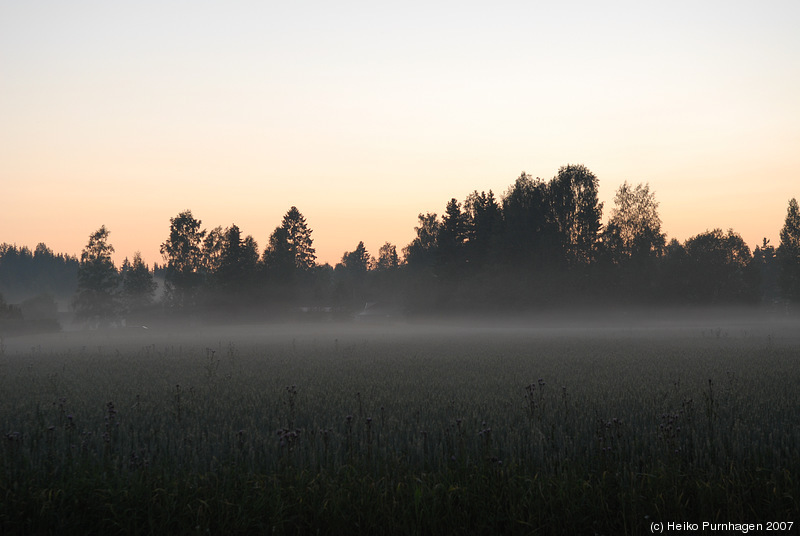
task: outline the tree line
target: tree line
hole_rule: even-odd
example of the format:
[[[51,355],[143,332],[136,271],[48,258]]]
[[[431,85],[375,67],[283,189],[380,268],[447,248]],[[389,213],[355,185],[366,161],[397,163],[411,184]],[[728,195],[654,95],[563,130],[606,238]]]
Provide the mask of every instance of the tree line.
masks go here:
[[[301,212],[293,205],[270,235],[262,252],[253,236],[243,236],[237,224],[207,230],[189,209],[171,218],[168,234],[160,248],[164,264],[149,269],[138,254],[117,269],[110,257],[114,251],[105,225],[92,234],[79,259],[55,255],[41,243],[34,252],[6,245],[0,247],[0,291],[17,286],[51,293],[75,280],[73,306],[80,319],[102,321],[153,311],[217,313],[227,315],[234,311],[277,313],[296,306],[354,312],[369,302],[383,302],[405,312],[529,310],[581,305],[782,304],[800,302],[800,213],[796,199],[790,200],[777,249],[765,239],[753,252],[735,230],[709,229],[682,242],[667,238],[662,229],[655,196],[647,184],[622,184],[617,190],[606,226],[602,224],[603,203],[598,202],[598,178],[583,165],[566,165],[549,181],[522,173],[498,199],[492,191],[473,191],[462,201],[452,198],[441,215],[431,212],[419,214],[414,239],[400,251],[387,241],[373,257],[360,241],[352,251],[346,251],[337,265],[317,264],[311,229]],[[157,297],[158,281],[163,279],[163,291]]]
[[[66,301],[75,294],[79,261],[76,257],[55,253],[42,242],[33,249],[2,243],[0,247],[0,336],[9,324],[14,326],[13,331],[49,331],[58,327],[56,320],[57,310],[56,297]]]

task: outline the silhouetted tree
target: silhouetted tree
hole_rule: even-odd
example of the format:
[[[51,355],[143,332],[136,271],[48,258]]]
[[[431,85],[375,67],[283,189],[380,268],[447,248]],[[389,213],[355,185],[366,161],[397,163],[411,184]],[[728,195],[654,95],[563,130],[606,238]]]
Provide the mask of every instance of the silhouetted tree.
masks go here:
[[[415,227],[416,236],[410,244],[404,248],[404,255],[406,263],[414,269],[431,268],[435,261],[438,250],[438,240],[440,223],[435,213],[418,214],[419,225]]]
[[[619,187],[614,199],[615,204],[608,224],[603,234],[604,251],[612,268],[608,277],[616,287],[615,296],[639,300],[650,298],[653,293],[656,273],[655,266],[658,258],[662,256],[665,248],[665,236],[661,231],[661,221],[657,211],[658,205],[648,185],[639,184],[634,188],[626,182]]]
[[[258,244],[254,238],[250,235],[246,235],[244,239],[241,242],[242,253],[241,260],[243,266],[246,272],[255,273],[258,269],[259,256],[258,251],[259,249]]]
[[[257,268],[258,258],[258,247],[251,235],[243,239],[237,225],[233,224],[224,232],[222,241],[217,269],[214,276],[218,286],[229,291],[242,291],[251,285]]]
[[[755,291],[747,277],[746,269],[751,260],[751,254],[749,248],[739,234],[731,230],[725,233],[719,228],[698,235],[687,240],[685,246],[689,268],[689,297],[694,301],[708,303],[752,301],[755,297]]]
[[[295,206],[292,206],[283,219],[282,223],[282,227],[286,232],[286,241],[293,256],[296,269],[309,270],[314,267],[316,259],[315,250],[312,246],[313,242],[311,236],[312,230],[308,227],[304,217]]]
[[[478,267],[487,264],[493,251],[497,247],[502,225],[503,213],[491,190],[487,193],[475,191],[468,195],[464,203],[465,232],[466,236],[466,257],[471,266]]]
[[[553,221],[557,232],[563,258],[568,265],[587,264],[594,260],[601,229],[602,204],[598,200],[598,178],[583,165],[567,165],[560,168],[557,174],[549,184],[548,189]]]
[[[753,258],[752,263],[754,268],[758,275],[760,300],[766,304],[773,304],[780,296],[780,290],[778,282],[779,270],[775,248],[770,244],[768,239],[764,238],[761,247],[757,246],[753,252]]]
[[[457,277],[464,263],[464,248],[467,237],[466,220],[465,216],[462,212],[460,203],[454,198],[447,203],[439,229],[439,233],[437,238],[439,263],[440,271],[447,277]]]
[[[114,248],[108,241],[109,232],[104,225],[98,230],[90,235],[88,245],[82,250],[78,274],[78,291],[73,303],[78,318],[84,320],[91,320],[100,324],[112,321],[118,312],[118,306],[116,292],[119,282],[119,275],[111,259]]]
[[[400,260],[398,255],[396,246],[386,241],[379,249],[378,258],[374,260],[373,271],[368,274],[368,278],[371,292],[370,297],[376,300],[386,303],[398,303],[403,291],[403,283],[405,274],[405,270],[400,268]]]
[[[291,278],[296,266],[295,255],[289,242],[288,230],[281,226],[276,228],[270,236],[266,247],[262,257],[262,265],[269,276],[275,279],[285,281]]]
[[[438,255],[438,240],[440,224],[436,213],[418,214],[418,224],[415,228],[416,236],[403,250],[405,266],[403,271],[403,298],[406,308],[412,311],[429,309],[435,305],[439,298],[439,281],[435,273],[435,266]]]
[[[204,273],[209,279],[219,270],[225,239],[224,231],[221,226],[217,226],[206,234],[202,244],[202,264]]]
[[[294,206],[284,215],[281,225],[275,228],[271,234],[262,256],[261,265],[263,276],[262,288],[266,293],[265,298],[274,303],[307,302],[325,293],[330,285],[328,271],[317,270],[315,250],[312,246],[311,230],[302,214]]]
[[[353,306],[363,306],[367,292],[367,279],[368,273],[374,266],[375,260],[367,251],[363,242],[359,242],[355,250],[343,254],[341,262],[337,264],[334,270],[335,287],[334,296],[337,302],[344,305]]]
[[[800,211],[797,200],[793,198],[789,202],[786,219],[783,227],[780,232],[781,242],[777,253],[780,266],[779,280],[783,296],[788,299],[795,302],[800,301]]]
[[[374,260],[365,247],[363,241],[360,241],[354,251],[344,253],[341,262],[341,264],[346,271],[354,275],[362,276],[374,266]]]
[[[553,256],[554,238],[548,185],[538,178],[533,178],[523,171],[515,182],[505,193],[502,200],[503,207],[502,211],[504,227],[504,257],[511,263],[517,265],[528,265],[533,262],[539,266],[549,263]]]
[[[147,307],[152,304],[157,286],[149,269],[142,259],[141,252],[134,252],[133,261],[126,270],[123,270],[122,278],[122,299],[125,309],[129,311],[136,311]]]
[[[375,269],[381,271],[389,271],[398,268],[399,264],[399,260],[396,248],[396,246],[388,242],[379,248],[379,255],[376,264]]]
[[[646,184],[639,184],[632,188],[626,181],[619,188],[614,199],[615,205],[604,233],[605,244],[615,262],[619,263],[632,258],[640,258],[656,257],[661,255],[665,246],[665,236],[661,231],[661,222],[658,212],[658,203]]]
[[[191,211],[187,210],[170,219],[170,232],[169,237],[161,246],[161,253],[167,263],[165,282],[168,302],[173,306],[184,307],[194,304],[197,291],[202,282],[202,273],[204,261],[203,254],[201,247],[206,232],[200,228],[202,222],[193,217]]]

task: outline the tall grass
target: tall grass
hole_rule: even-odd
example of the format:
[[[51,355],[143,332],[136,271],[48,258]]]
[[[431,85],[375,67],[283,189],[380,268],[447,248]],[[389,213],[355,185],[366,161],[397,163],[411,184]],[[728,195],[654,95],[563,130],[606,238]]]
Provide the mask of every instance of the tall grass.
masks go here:
[[[792,521],[798,510],[800,460],[799,348],[771,337],[636,336],[597,334],[573,336],[451,329],[439,334],[310,333],[230,340],[154,343],[145,340],[6,352],[0,364],[0,427],[3,443],[0,470],[0,533],[314,533],[592,533],[637,534],[649,532],[650,521]]]

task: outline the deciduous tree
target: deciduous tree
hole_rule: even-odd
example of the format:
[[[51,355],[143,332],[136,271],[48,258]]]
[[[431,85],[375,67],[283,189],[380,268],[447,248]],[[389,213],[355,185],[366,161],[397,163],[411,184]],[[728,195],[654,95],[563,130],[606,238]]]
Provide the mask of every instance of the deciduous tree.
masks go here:
[[[388,242],[387,242],[379,248],[379,255],[376,264],[376,269],[380,271],[389,271],[398,268],[399,262],[396,246]]]
[[[685,248],[687,257],[690,300],[708,303],[749,301],[755,298],[756,292],[748,280],[746,269],[751,260],[751,254],[749,248],[740,235],[729,228],[726,234],[719,228],[695,236],[686,241]]]
[[[601,229],[602,229],[601,219],[603,204],[598,201],[598,178],[583,165],[567,165],[560,168],[557,174],[550,183],[548,189],[552,217],[557,231],[562,254],[568,265],[587,264],[594,260]]]
[[[435,260],[438,249],[438,240],[440,224],[436,213],[418,214],[418,220],[419,224],[415,227],[416,236],[409,245],[404,248],[404,255],[406,263],[413,268],[431,268]]]
[[[649,185],[641,183],[633,187],[625,181],[617,190],[614,200],[615,205],[604,233],[605,244],[614,261],[618,263],[633,258],[638,259],[662,255],[665,245],[665,236],[661,231],[661,221],[658,212],[658,203],[655,199],[654,193],[650,192]]]
[[[780,265],[780,273],[779,280],[783,296],[792,301],[800,301],[800,211],[797,200],[794,198],[789,201],[784,225],[780,232],[781,242],[777,252]]]
[[[545,182],[526,173],[522,173],[505,193],[502,200],[504,258],[512,264],[526,266],[534,262],[539,265],[548,263],[553,255],[553,230],[548,186]]]
[[[90,235],[87,245],[82,251],[78,271],[78,290],[73,303],[79,319],[88,320],[101,324],[113,321],[118,313],[117,289],[119,282],[119,275],[111,258],[114,248],[108,241],[109,231],[102,225],[101,228]]]
[[[217,226],[206,234],[202,244],[202,261],[203,271],[206,276],[212,278],[219,268],[224,244],[224,232],[222,226]]]
[[[204,262],[202,244],[206,231],[201,229],[201,220],[195,219],[189,209],[170,219],[170,232],[169,237],[161,246],[161,252],[167,265],[165,280],[168,301],[172,306],[183,307],[194,304],[197,292],[202,282],[202,274]]]

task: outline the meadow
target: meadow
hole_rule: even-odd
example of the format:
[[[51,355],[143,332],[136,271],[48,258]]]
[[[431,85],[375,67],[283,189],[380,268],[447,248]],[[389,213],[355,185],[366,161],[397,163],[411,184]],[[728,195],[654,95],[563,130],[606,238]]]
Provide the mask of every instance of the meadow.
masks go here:
[[[657,523],[797,523],[800,495],[800,329],[796,319],[758,322],[722,322],[564,325],[521,321],[514,324],[423,323],[385,326],[331,325],[282,325],[58,333],[45,336],[5,338],[0,346],[0,534],[646,534]]]

